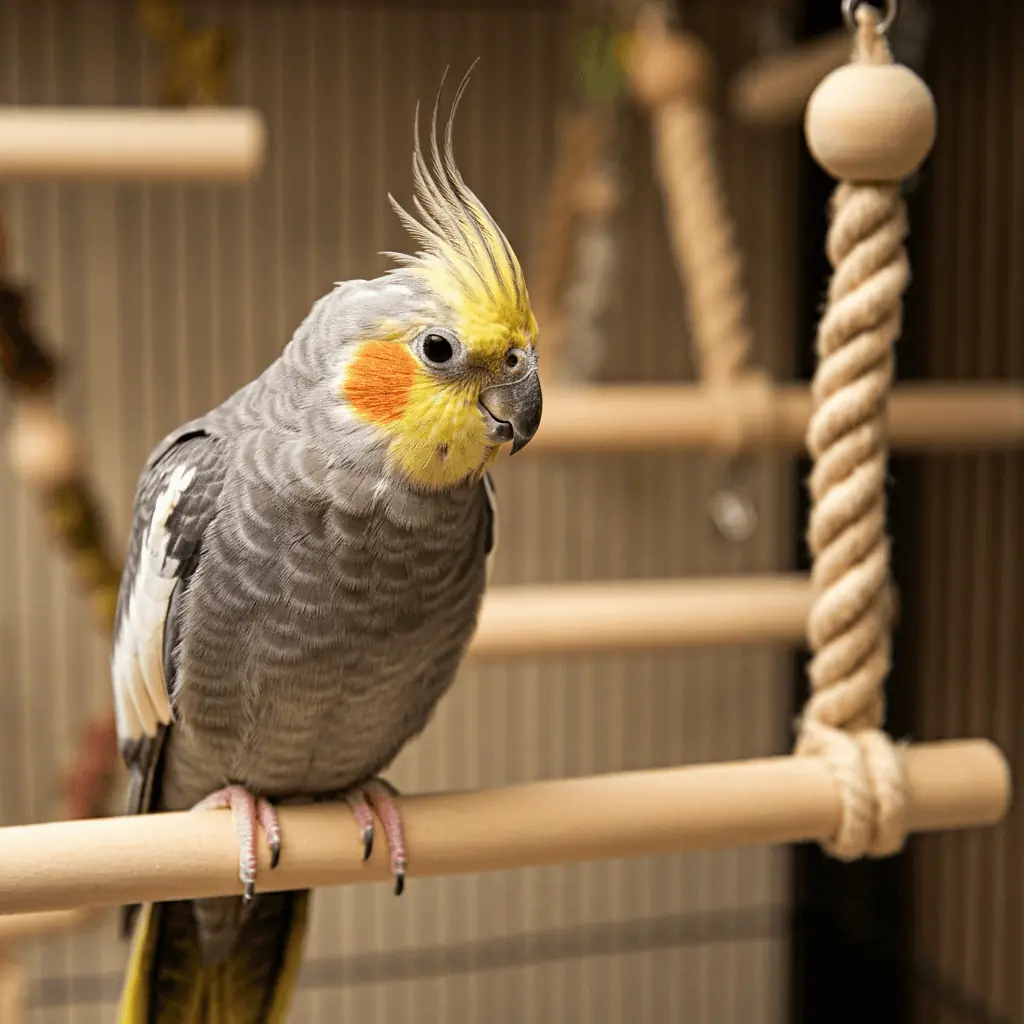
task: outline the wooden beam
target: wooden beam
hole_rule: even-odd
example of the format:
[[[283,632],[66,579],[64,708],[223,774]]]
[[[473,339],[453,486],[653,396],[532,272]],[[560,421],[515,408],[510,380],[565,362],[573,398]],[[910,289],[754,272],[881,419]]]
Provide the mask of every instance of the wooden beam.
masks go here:
[[[495,587],[487,593],[469,655],[474,661],[572,654],[585,652],[676,648],[733,644],[803,644],[812,597],[810,579],[803,574],[767,575],[676,580],[627,581]]]
[[[754,60],[737,72],[729,86],[728,101],[733,116],[746,123],[769,127],[798,123],[802,119],[806,105],[814,89],[825,76],[848,61],[852,50],[852,41],[849,33],[844,28]]]
[[[57,107],[0,107],[0,179],[208,180],[239,180],[251,177],[262,165],[266,147],[266,130],[261,116],[253,110],[238,108],[178,109]]]
[[[723,764],[712,764],[532,783],[484,791],[401,797],[399,802],[406,828],[409,876],[441,876],[759,844],[782,844],[827,839],[840,822],[838,787],[826,764],[817,758],[788,756]],[[77,907],[241,894],[237,849],[230,811],[183,812],[0,828],[0,914],[58,910]],[[1003,754],[986,740],[922,744],[905,750],[909,828],[915,832],[991,825],[1004,818],[1010,799],[1009,771]],[[385,881],[389,873],[386,842],[376,843],[370,860],[363,862],[358,831],[347,804],[280,807],[283,842],[279,866],[271,871],[266,844],[260,839],[257,892]]]
[[[734,406],[700,385],[674,384],[612,385],[546,388],[542,426],[524,453],[630,452],[680,449],[713,450],[732,434],[722,429],[723,416],[736,415],[745,449],[803,451],[812,402],[808,387],[799,383],[737,389]],[[945,451],[1020,448],[1024,443],[1024,386],[998,383],[978,384],[931,383],[898,386],[893,390],[888,419],[891,447],[905,451]]]

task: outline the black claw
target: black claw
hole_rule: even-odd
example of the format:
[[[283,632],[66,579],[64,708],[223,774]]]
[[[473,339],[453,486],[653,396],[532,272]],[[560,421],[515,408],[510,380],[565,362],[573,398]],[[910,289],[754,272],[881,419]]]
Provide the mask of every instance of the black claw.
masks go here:
[[[280,859],[280,842],[279,840],[271,844],[270,849],[271,854],[270,863],[270,868],[273,869],[277,867]]]
[[[244,901],[249,902],[254,898],[255,892],[255,884],[253,881],[245,882]]]
[[[401,896],[404,891],[405,885],[405,874],[404,870],[398,870],[395,874],[395,879],[394,894],[397,896]]]
[[[363,860],[364,862],[368,860],[372,854],[374,838],[374,830],[372,826],[364,830],[361,837],[364,845]]]

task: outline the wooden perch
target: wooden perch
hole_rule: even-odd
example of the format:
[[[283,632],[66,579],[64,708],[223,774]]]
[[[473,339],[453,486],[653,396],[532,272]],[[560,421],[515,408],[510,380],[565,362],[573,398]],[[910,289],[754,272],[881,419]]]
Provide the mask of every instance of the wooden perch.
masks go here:
[[[825,840],[837,827],[840,812],[838,786],[823,762],[815,757],[784,757],[533,783],[486,791],[402,797],[399,802],[406,826],[410,877],[452,875],[737,846]],[[121,903],[241,894],[236,843],[230,813],[213,811],[158,814],[0,828],[0,913],[30,912]],[[985,740],[924,744],[906,749],[910,826],[913,832],[992,825],[1004,817],[1010,798],[1009,772],[1002,752]],[[283,843],[279,867],[270,871],[268,847],[260,839],[257,892],[385,881],[390,876],[385,842],[375,844],[371,859],[364,864],[356,826],[346,804],[281,807]]]
[[[666,648],[722,644],[767,643],[802,644],[812,599],[809,577],[798,574],[676,580],[630,581],[499,587],[491,589],[485,599],[477,632],[468,655],[476,660],[618,650]]]
[[[774,126],[800,122],[813,90],[826,75],[849,60],[852,45],[849,34],[842,29],[768,56],[756,59],[738,72],[729,87],[729,105],[734,116],[747,123]]]
[[[675,649],[697,646],[756,644],[803,645],[812,596],[809,578],[804,574],[758,575],[675,580],[640,580],[494,587],[486,594],[477,629],[466,658],[476,662],[615,651]],[[70,774],[68,785],[71,817],[84,817],[99,813],[107,782],[117,765],[113,712],[91,725],[81,754]],[[4,938],[3,924],[0,920],[0,943]]]
[[[249,109],[197,109],[0,107],[0,179],[46,179],[232,180],[249,178],[261,167],[266,145],[266,130],[261,115]]]
[[[543,424],[526,451],[537,454],[580,452],[627,452],[678,449],[708,450],[731,443],[737,420],[742,434],[742,446],[748,449],[802,451],[811,410],[811,396],[805,384],[760,385],[755,381],[736,384],[735,390],[722,394],[693,384],[649,384],[546,388]],[[1024,444],[1024,386],[998,383],[921,383],[894,387],[890,401],[888,419],[891,446],[906,451],[943,451],[1015,448]],[[730,400],[730,415],[723,416],[723,400]]]

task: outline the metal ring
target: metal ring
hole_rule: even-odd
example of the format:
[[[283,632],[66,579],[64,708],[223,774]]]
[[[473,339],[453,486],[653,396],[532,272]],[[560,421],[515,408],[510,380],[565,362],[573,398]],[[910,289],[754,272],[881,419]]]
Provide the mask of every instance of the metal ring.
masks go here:
[[[880,36],[885,35],[896,19],[898,12],[898,5],[897,0],[882,0],[883,15],[876,27],[876,33]],[[858,27],[854,16],[856,9],[866,0],[843,0],[842,5],[843,18],[849,30],[854,33]],[[873,2],[871,6],[879,6]]]

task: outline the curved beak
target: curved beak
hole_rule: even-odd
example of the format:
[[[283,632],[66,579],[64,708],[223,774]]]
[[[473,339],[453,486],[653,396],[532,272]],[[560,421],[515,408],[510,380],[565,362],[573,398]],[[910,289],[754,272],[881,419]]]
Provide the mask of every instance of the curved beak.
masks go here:
[[[479,405],[486,424],[488,441],[494,445],[512,441],[511,455],[517,453],[533,438],[540,424],[542,413],[542,392],[536,369],[517,381],[492,386],[484,390],[479,397]]]

